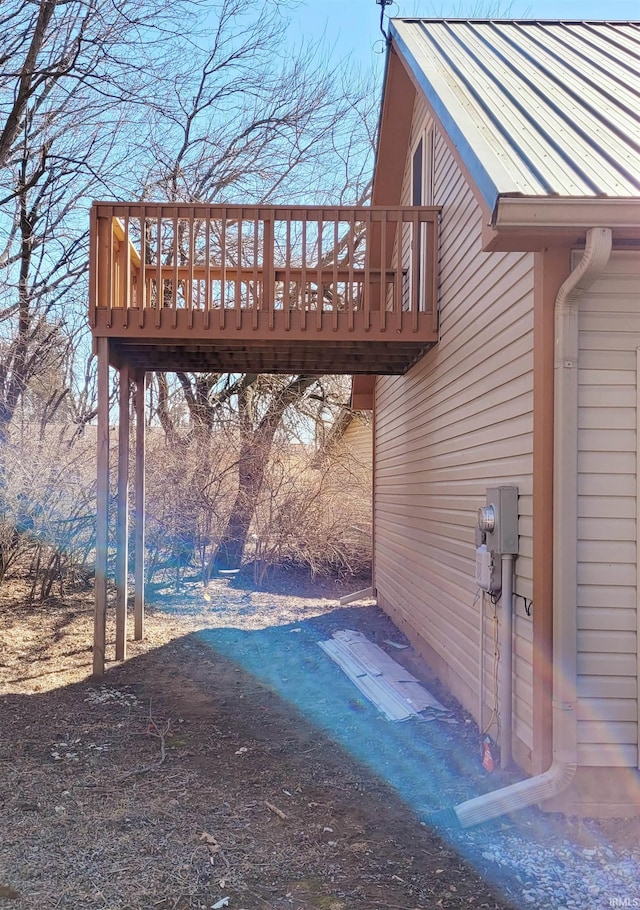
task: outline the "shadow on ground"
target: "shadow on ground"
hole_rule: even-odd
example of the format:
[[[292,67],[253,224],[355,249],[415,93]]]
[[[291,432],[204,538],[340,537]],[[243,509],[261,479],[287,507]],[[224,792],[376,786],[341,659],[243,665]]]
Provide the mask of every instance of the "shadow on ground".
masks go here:
[[[369,638],[400,661],[403,656],[384,639],[403,644],[403,637],[376,607],[339,608],[304,621],[251,630],[233,627],[208,629],[199,633],[203,641],[218,655],[251,674],[256,682],[297,710],[305,721],[390,785],[418,813],[447,806],[495,787],[497,782],[483,771],[479,757],[477,727],[433,680],[432,687],[438,687],[437,695],[450,703],[455,715],[450,721],[411,719],[401,722],[390,722],[367,700],[317,644],[339,629],[352,629],[365,632]]]
[[[375,607],[337,609],[303,621],[247,631],[230,625],[189,634],[110,669],[102,686],[87,681],[31,696],[11,695],[0,698],[0,744],[5,782],[0,800],[3,831],[0,853],[1,884],[22,896],[11,901],[16,910],[56,907],[93,908],[208,908],[226,896],[231,907],[247,910],[373,910],[377,908],[481,908],[507,910],[509,885],[484,879],[450,842],[420,824],[414,811],[450,804],[487,786],[468,747],[476,740],[461,717],[458,725],[385,721],[316,644],[337,628],[359,628],[381,639],[400,634]]]

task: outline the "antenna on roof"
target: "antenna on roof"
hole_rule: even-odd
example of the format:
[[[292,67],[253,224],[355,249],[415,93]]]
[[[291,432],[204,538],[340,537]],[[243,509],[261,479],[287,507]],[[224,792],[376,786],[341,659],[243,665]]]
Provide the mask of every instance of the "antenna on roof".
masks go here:
[[[390,37],[383,27],[384,17],[386,7],[391,5],[395,0],[376,0],[377,5],[381,6],[380,23],[380,29],[385,39],[386,44],[389,44],[390,40]]]

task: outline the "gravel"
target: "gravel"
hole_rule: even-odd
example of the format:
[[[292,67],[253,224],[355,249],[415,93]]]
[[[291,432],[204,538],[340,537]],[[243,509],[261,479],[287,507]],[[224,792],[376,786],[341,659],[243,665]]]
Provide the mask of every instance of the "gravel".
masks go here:
[[[551,818],[547,826],[543,814],[533,810],[535,821],[514,826],[500,821],[472,829],[447,833],[453,843],[489,879],[519,907],[535,910],[599,910],[603,908],[640,908],[640,826],[636,821],[635,834],[636,842],[623,846],[610,842],[597,822],[579,822],[579,830],[583,837],[586,831],[595,844],[586,848],[571,837],[559,837],[557,831],[567,828],[568,823]],[[633,832],[634,821],[619,822]],[[527,823],[532,830],[526,831]]]

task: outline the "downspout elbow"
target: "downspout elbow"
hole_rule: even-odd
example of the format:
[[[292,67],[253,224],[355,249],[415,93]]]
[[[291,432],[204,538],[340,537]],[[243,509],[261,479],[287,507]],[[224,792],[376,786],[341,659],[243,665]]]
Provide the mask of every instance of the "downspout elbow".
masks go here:
[[[587,230],[585,249],[584,254],[575,269],[573,269],[560,288],[556,297],[555,310],[558,315],[567,310],[573,310],[577,308],[578,301],[582,295],[590,286],[596,277],[606,266],[610,257],[612,245],[612,232],[610,228],[599,227]]]
[[[424,818],[425,823],[437,827],[455,827],[468,828],[547,800],[568,788],[578,768],[575,762],[567,763],[556,759],[549,769],[542,774],[463,802],[451,810],[442,810],[431,813]]]

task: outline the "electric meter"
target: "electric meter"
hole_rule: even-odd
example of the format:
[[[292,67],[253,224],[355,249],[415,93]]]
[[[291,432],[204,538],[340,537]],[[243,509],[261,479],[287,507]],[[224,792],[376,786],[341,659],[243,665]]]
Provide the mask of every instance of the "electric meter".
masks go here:
[[[478,527],[481,531],[490,533],[495,530],[496,522],[496,513],[495,508],[491,503],[489,505],[479,508],[477,514]]]

